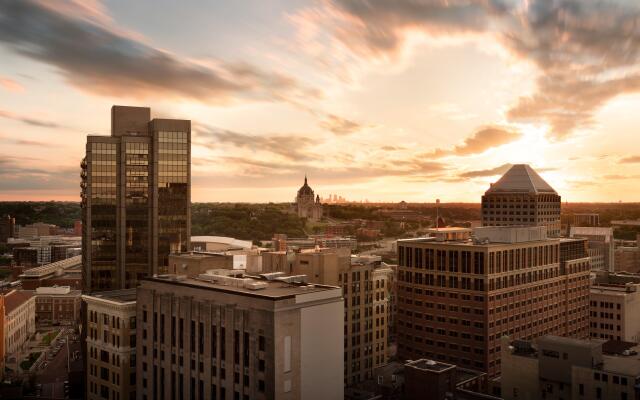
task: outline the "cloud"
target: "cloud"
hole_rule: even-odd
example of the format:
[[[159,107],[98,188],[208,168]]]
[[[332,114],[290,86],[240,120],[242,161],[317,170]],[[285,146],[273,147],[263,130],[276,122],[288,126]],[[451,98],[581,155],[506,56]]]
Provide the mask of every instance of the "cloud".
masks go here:
[[[63,127],[60,125],[52,121],[44,120],[31,117],[23,115],[0,109],[0,117],[3,118],[19,121],[32,126],[50,128],[58,128]]]
[[[16,93],[22,92],[25,90],[23,86],[21,84],[14,80],[10,78],[0,76],[0,86],[4,88],[5,90]]]
[[[458,174],[458,178],[468,178],[489,177],[494,176],[501,175],[507,172],[511,168],[512,164],[504,164],[497,167],[489,169],[475,170],[469,171],[462,173]]]
[[[442,157],[450,155],[463,156],[482,153],[492,148],[513,142],[521,138],[522,134],[513,130],[496,126],[488,126],[479,129],[472,135],[466,138],[462,144],[458,145],[451,149],[437,149],[430,153],[428,153],[424,156],[438,157]]]
[[[61,194],[77,189],[79,194],[79,169],[71,167],[54,167],[40,168],[31,166],[25,167],[25,165],[31,165],[31,162],[25,164],[25,158],[21,157],[13,157],[5,154],[0,156],[0,190],[5,191],[27,191],[51,189],[58,191]]]
[[[472,0],[326,0],[322,6],[300,12],[295,21],[299,28],[310,40],[315,38],[317,47],[324,45],[334,52],[341,44],[359,62],[397,61],[416,33],[434,38],[466,37],[482,42],[492,38],[499,43],[513,56],[537,67],[536,88],[533,94],[522,96],[505,113],[509,121],[549,125],[551,138],[562,139],[577,129],[590,127],[593,123],[593,116],[601,106],[616,96],[640,91],[640,31],[637,27],[640,19],[640,8],[637,1],[533,0],[524,1]]]
[[[359,123],[343,118],[333,114],[327,114],[326,118],[318,123],[321,127],[332,132],[337,135],[347,135],[359,131],[364,127]]]
[[[623,163],[640,163],[640,156],[628,156],[623,158],[618,162]]]
[[[101,7],[94,6],[78,7],[78,3],[52,2],[48,3],[27,0],[0,2],[0,41],[23,56],[55,66],[69,83],[85,91],[100,95],[145,97],[159,95],[208,101],[226,102],[243,98],[274,101],[290,101],[320,97],[320,92],[302,85],[292,78],[281,74],[262,70],[250,64],[215,61],[194,60],[165,51],[147,44],[139,35],[113,27],[110,19]]]
[[[266,152],[275,154],[285,159],[296,161],[299,160],[308,160],[317,158],[310,150],[310,146],[317,143],[316,140],[304,136],[280,134],[266,135],[254,135],[226,130],[199,124],[196,128],[199,141],[198,143],[211,149],[218,149],[220,144],[224,144],[231,145],[237,148],[247,149],[256,152]]]

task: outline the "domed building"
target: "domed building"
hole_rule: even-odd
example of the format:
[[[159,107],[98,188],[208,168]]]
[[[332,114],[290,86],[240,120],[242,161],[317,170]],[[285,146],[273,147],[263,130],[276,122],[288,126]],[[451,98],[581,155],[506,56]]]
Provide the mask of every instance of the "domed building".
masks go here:
[[[319,196],[315,196],[313,190],[308,184],[306,174],[303,186],[298,190],[294,205],[295,211],[299,217],[310,219],[312,221],[317,221],[321,219],[323,214],[323,208]]]

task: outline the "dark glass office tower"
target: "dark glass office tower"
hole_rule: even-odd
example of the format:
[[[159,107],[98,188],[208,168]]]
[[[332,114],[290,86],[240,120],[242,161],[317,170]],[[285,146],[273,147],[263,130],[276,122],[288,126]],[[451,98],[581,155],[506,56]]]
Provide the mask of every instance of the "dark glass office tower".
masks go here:
[[[165,272],[169,253],[186,251],[189,247],[190,231],[190,120],[150,119],[150,108],[113,106],[111,118],[111,136],[87,136],[86,158],[82,162],[83,254],[84,290],[90,292],[135,287],[141,277]]]

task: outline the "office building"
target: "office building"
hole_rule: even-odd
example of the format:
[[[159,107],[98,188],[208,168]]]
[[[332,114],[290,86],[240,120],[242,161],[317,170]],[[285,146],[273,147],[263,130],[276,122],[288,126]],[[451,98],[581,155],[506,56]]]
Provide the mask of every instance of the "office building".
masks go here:
[[[388,356],[388,338],[390,290],[393,271],[381,265],[380,257],[350,256],[349,251],[344,249],[334,249],[319,248],[311,250],[303,250],[295,254],[291,272],[293,276],[305,276],[308,282],[341,286],[344,298],[344,386],[352,386],[372,378],[374,369],[386,363]]]
[[[34,292],[22,290],[13,290],[4,295],[4,323],[5,353],[8,355],[14,355],[23,350],[25,344],[28,340],[36,331],[35,318],[35,301]]]
[[[600,225],[599,218],[599,214],[595,213],[577,213],[573,215],[573,221],[572,226],[587,227],[597,227]]]
[[[614,270],[617,272],[621,272],[636,273],[640,272],[640,247],[636,246],[617,246],[614,251]]]
[[[560,218],[561,198],[555,190],[528,165],[524,164],[515,164],[497,182],[492,184],[482,197],[482,226],[546,226],[548,237],[560,237]]]
[[[638,276],[632,276],[626,279],[624,275],[613,275],[605,274],[597,277],[590,290],[590,337],[600,339],[633,342],[640,342],[640,286],[640,280]]]
[[[590,265],[584,242],[547,239],[547,227],[488,227],[476,228],[472,237],[449,241],[439,241],[434,238],[398,240],[397,325],[398,356],[403,359],[427,358],[485,372],[492,378],[500,374],[500,337],[510,335],[516,338],[532,338],[548,334],[555,334],[582,338],[588,336],[589,278]]]
[[[137,291],[138,328],[137,391],[140,398],[195,398],[228,400],[237,399],[343,399],[343,302],[340,289],[336,287],[289,282],[273,277],[248,277],[234,271],[220,270],[191,278],[172,275],[143,279]]]
[[[39,287],[35,289],[35,322],[37,327],[57,325],[71,326],[75,329],[80,321],[81,290],[74,290],[68,286],[56,286],[54,287]]]
[[[503,372],[501,377],[502,397],[506,400],[528,400],[551,399],[582,400],[612,399],[629,400],[638,398],[637,383],[640,378],[640,361],[637,356],[638,347],[633,343],[615,343],[596,340],[583,340],[554,336],[545,336],[532,341],[512,340],[506,336],[502,340],[502,348]]]
[[[570,232],[570,237],[575,238],[583,238],[588,239],[588,253],[591,258],[592,270],[608,271],[611,272],[615,271],[614,245],[613,230],[609,227],[571,227]]]
[[[113,106],[111,112],[111,136],[87,136],[86,155],[82,162],[82,194],[84,291],[89,292],[130,288],[135,287],[140,278],[167,271],[169,253],[188,251],[190,246],[190,144],[191,123],[187,120],[157,119],[150,120],[150,108]]]
[[[37,267],[28,269],[18,276],[22,283],[22,288],[28,290],[34,290],[39,287],[44,286],[53,286],[58,283],[60,283],[60,279],[69,278],[67,274],[69,271],[80,268],[82,263],[82,258],[80,255],[52,263],[47,264]],[[72,288],[79,289],[79,282],[73,282]]]
[[[83,312],[86,317],[84,324],[83,340],[85,365],[85,398],[91,400],[113,399],[128,400],[136,400],[136,289],[124,289],[126,290],[105,291],[92,295],[82,295],[83,307]]]
[[[6,243],[9,238],[14,238],[16,233],[15,230],[15,219],[9,215],[5,215],[0,218],[0,243]]]

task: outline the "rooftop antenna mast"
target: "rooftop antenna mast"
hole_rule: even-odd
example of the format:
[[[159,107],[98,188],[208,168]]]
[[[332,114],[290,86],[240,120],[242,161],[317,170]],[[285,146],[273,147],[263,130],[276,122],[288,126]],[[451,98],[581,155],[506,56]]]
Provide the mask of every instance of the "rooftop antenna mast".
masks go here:
[[[436,219],[435,223],[436,231],[438,231],[439,225],[439,211],[440,199],[436,199]]]

